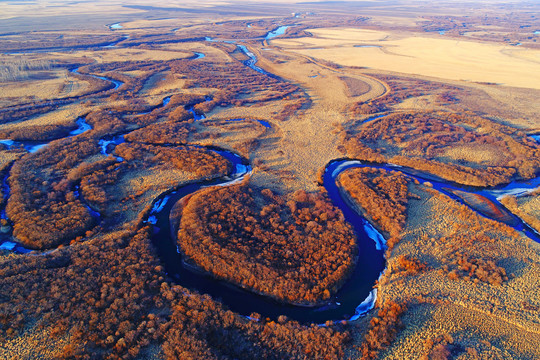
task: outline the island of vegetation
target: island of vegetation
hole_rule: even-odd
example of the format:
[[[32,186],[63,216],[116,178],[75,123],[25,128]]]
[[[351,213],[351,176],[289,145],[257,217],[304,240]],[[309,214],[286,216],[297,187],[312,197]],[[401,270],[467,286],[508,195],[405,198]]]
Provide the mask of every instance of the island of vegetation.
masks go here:
[[[109,1],[63,3],[4,1],[0,18],[0,341],[0,358],[13,359],[471,359],[532,359],[540,357],[540,275],[540,129],[539,6],[536,2],[504,3],[498,1],[437,3],[411,1],[250,3],[238,1],[202,2],[156,4]]]

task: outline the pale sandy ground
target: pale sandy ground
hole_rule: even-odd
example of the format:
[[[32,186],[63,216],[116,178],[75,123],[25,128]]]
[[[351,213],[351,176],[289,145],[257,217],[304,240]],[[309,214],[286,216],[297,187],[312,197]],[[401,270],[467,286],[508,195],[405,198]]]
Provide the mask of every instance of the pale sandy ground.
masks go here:
[[[434,196],[415,186],[413,192],[421,196],[421,200],[411,200],[404,238],[397,244],[388,260],[388,267],[392,269],[398,256],[408,255],[428,264],[428,269],[416,275],[404,275],[387,270],[379,286],[378,303],[389,300],[410,303],[403,319],[405,326],[388,350],[381,354],[379,358],[396,359],[409,359],[418,358],[425,353],[424,343],[427,339],[446,334],[452,335],[455,344],[476,349],[481,359],[531,359],[540,357],[540,316],[538,310],[540,306],[540,294],[537,290],[540,285],[540,245],[511,230],[503,231],[494,229],[495,239],[493,243],[477,242],[463,250],[458,244],[447,244],[439,238],[459,229],[464,229],[475,224],[483,229],[489,228],[493,222],[477,216],[470,210],[461,210],[463,216],[459,215],[459,205],[445,197]],[[500,266],[504,267],[510,276],[509,281],[500,286],[463,280],[450,280],[441,269],[445,261],[457,250],[465,251],[475,258],[492,259]],[[462,353],[458,359],[474,359],[474,357]],[[435,305],[429,303],[433,300],[440,302]],[[482,341],[490,342],[483,345]]]
[[[311,38],[303,38],[291,40],[272,40],[271,44],[312,57],[331,61],[345,66],[363,66],[371,68],[408,74],[416,74],[454,80],[497,83],[509,86],[540,89],[540,50],[526,49],[516,49],[516,47],[468,41],[462,41],[411,34],[394,34],[389,32],[355,29],[328,28],[308,30],[315,36]],[[352,45],[369,45],[381,47],[356,47]]]

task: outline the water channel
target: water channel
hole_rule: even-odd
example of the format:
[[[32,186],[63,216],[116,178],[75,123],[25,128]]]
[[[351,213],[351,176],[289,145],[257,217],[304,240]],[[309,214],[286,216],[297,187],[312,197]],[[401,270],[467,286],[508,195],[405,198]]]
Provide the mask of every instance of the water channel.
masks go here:
[[[255,311],[265,317],[276,318],[279,314],[303,322],[323,323],[328,320],[356,319],[372,307],[376,298],[376,294],[373,286],[385,267],[384,251],[385,247],[384,237],[364,218],[355,211],[342,196],[335,179],[343,172],[353,167],[375,167],[393,171],[400,171],[410,177],[423,183],[429,181],[434,188],[463,203],[461,199],[453,194],[451,190],[459,190],[471,194],[480,194],[502,208],[498,200],[502,195],[524,193],[540,186],[540,177],[527,181],[515,181],[505,186],[491,189],[484,189],[461,186],[417,171],[389,164],[369,164],[347,159],[333,161],[328,164],[323,179],[323,184],[333,204],[342,210],[347,222],[352,225],[356,234],[359,251],[358,263],[351,277],[326,305],[314,307],[294,306],[280,303],[264,296],[258,295],[184,266],[175,237],[171,235],[170,211],[177,201],[205,187],[218,185],[227,186],[242,180],[251,175],[251,168],[246,160],[231,152],[211,147],[206,147],[232,162],[233,171],[227,177],[185,185],[162,194],[153,201],[153,207],[146,221],[153,225],[152,241],[168,275],[177,283],[187,288],[209,294],[213,297],[220,300],[233,311],[246,316]],[[124,141],[123,135],[100,138],[99,143],[103,154],[111,154],[116,145]],[[272,77],[277,77],[256,66],[257,57],[244,46],[237,44],[238,48],[250,58],[243,63],[256,71]],[[514,221],[510,225],[536,241],[540,241],[540,237],[517,217],[511,215]],[[0,240],[0,249],[10,250],[19,253],[26,253],[31,251],[11,241]],[[84,118],[78,118],[78,129],[72,131],[68,136],[74,136],[90,129]],[[90,75],[113,83],[116,90],[122,83],[113,79],[94,75]],[[9,188],[5,177],[3,181],[4,194],[9,197]],[[204,114],[195,114],[193,106],[189,109],[196,116],[195,120],[204,119]],[[166,106],[170,98],[165,98],[161,106]],[[23,146],[37,146],[24,142],[19,142]],[[266,122],[260,122],[265,126],[272,126]],[[41,143],[41,148],[49,143]],[[236,121],[243,119],[230,119]],[[202,58],[198,55],[194,58]]]

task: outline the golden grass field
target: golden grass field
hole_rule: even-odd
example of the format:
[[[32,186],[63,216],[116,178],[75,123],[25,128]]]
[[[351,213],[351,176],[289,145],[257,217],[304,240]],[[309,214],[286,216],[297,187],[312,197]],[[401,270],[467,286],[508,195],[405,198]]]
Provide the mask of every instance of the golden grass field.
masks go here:
[[[397,257],[405,254],[428,264],[428,270],[415,275],[404,275],[392,270],[386,272],[380,281],[378,297],[379,302],[390,300],[411,302],[405,317],[406,328],[381,358],[395,359],[416,358],[425,353],[424,346],[427,340],[447,334],[460,344],[475,347],[481,358],[536,358],[540,356],[537,344],[540,340],[540,326],[538,322],[538,314],[534,307],[540,305],[540,298],[535,290],[539,285],[540,246],[508,228],[491,235],[494,243],[477,241],[464,247],[459,243],[448,243],[444,238],[460,232],[470,226],[480,229],[489,227],[493,222],[477,215],[441,194],[434,193],[431,189],[413,185],[411,190],[421,198],[410,201],[405,235],[392,252],[388,262],[389,270],[394,268]],[[466,251],[473,257],[492,259],[498,264],[504,266],[510,275],[508,281],[499,286],[469,281],[463,279],[451,280],[442,268],[449,263],[455,251]],[[473,359],[472,354],[459,359]]]
[[[272,40],[272,45],[318,59],[323,59],[347,66],[361,66],[370,68],[407,74],[413,74],[445,79],[473,82],[488,82],[509,86],[540,89],[540,50],[529,49],[488,43],[449,39],[413,34],[397,34],[381,31],[357,29],[328,28],[307,30],[315,37],[302,38],[291,40]],[[359,46],[377,46],[375,47],[354,47]]]
[[[52,99],[69,96],[76,96],[85,93],[89,88],[88,82],[71,77],[66,69],[56,69],[45,71],[30,71],[30,76],[35,75],[39,75],[39,73],[48,73],[45,79],[34,78],[30,77],[28,80],[18,81],[0,82],[0,105],[5,106],[20,102],[30,102],[38,100]]]
[[[12,122],[0,125],[0,130],[9,129],[20,129],[28,127],[44,125],[72,125],[78,117],[84,115],[88,110],[78,104],[73,104],[62,107],[57,110],[49,112],[43,115],[37,116],[29,120],[18,122]]]
[[[409,97],[384,112],[441,111],[472,111],[500,123],[507,124],[531,133],[540,131],[540,49],[471,39],[497,32],[496,26],[477,28],[457,38],[418,30],[437,10],[424,11],[417,4],[400,13],[379,10],[376,0],[370,1],[375,7],[357,13],[371,18],[356,26],[333,27],[340,21],[332,21],[334,8],[293,19],[289,12],[309,6],[303,3],[289,11],[287,7],[295,1],[279,0],[279,16],[259,12],[250,16],[197,12],[214,6],[253,5],[251,1],[164,1],[155,7],[187,7],[190,11],[150,14],[143,10],[124,7],[122,3],[89,2],[68,4],[58,0],[22,5],[14,1],[3,2],[0,20],[58,16],[60,5],[64,15],[84,19],[87,13],[104,17],[89,34],[130,36],[170,34],[185,37],[241,38],[242,21],[267,21],[270,29],[285,23],[300,26],[313,35],[294,38],[281,37],[266,43],[260,40],[241,40],[259,59],[257,65],[298,87],[310,103],[283,120],[276,119],[280,113],[296,100],[287,99],[218,106],[206,114],[206,120],[193,123],[188,142],[199,145],[211,145],[231,150],[247,158],[253,166],[250,185],[286,195],[301,189],[310,192],[323,191],[317,182],[319,173],[330,161],[345,156],[340,149],[342,132],[359,130],[362,120],[372,115],[353,115],[350,106],[394,95],[397,91],[381,78],[388,75],[456,86],[460,101],[455,104],[441,103],[435,91]],[[379,359],[414,359],[427,354],[427,343],[432,339],[447,337],[463,348],[458,359],[540,359],[540,292],[540,245],[511,229],[476,215],[426,186],[410,185],[410,191],[418,197],[409,201],[408,218],[403,238],[387,256],[388,268],[377,285],[379,305],[388,300],[409,304],[403,319],[405,327]],[[205,58],[195,60],[231,65],[242,57],[231,45],[227,51],[210,42],[194,41],[137,47],[78,50],[37,55],[49,59],[77,63],[84,57],[98,63],[141,61],[165,61],[190,58],[196,52],[205,53]],[[196,174],[160,164],[146,168],[134,168],[117,180],[107,211],[121,213],[118,219],[133,224],[157,195],[173,187],[197,180]],[[46,79],[0,82],[0,107],[41,100],[77,96],[91,91],[89,83],[70,76],[66,69],[52,69]],[[93,111],[128,107],[130,98],[114,99],[108,95],[87,102],[77,101],[45,114],[0,125],[0,130],[31,128],[35,126],[72,124],[78,117]],[[215,95],[220,89],[207,87],[193,87],[189,76],[165,69],[151,76],[133,97],[151,105],[159,105],[165,96],[176,94]],[[462,250],[476,258],[491,259],[507,270],[510,280],[498,286],[461,279],[451,280],[444,267],[456,252]],[[31,358],[38,352],[49,358],[58,355],[54,349],[69,342],[69,335],[50,338],[51,328],[34,328],[30,323],[24,332],[8,340],[0,348],[0,358]],[[496,166],[502,163],[507,152],[489,144],[471,145],[448,146],[441,156],[455,162]],[[506,207],[538,229],[540,215],[540,195],[538,191],[532,195],[507,201]],[[404,275],[396,271],[397,258],[405,254],[426,263],[429,269],[418,274]],[[470,238],[487,229],[492,242],[451,243],[445,238],[471,229]],[[360,346],[371,314],[348,325],[355,344]],[[1,150],[0,171],[22,156],[24,152]],[[151,344],[146,355],[140,353],[139,358],[163,359],[159,344]],[[257,123],[220,121],[240,118],[265,120],[271,124],[270,130]],[[146,77],[147,71],[132,70],[122,72],[132,77]],[[82,35],[85,29],[71,29],[63,34]],[[137,116],[128,113],[117,115],[128,122]],[[255,25],[251,31],[263,34],[269,29]],[[167,109],[154,122],[168,121]],[[121,22],[123,29],[110,30],[108,25]],[[0,254],[0,262],[20,256]],[[134,0],[129,4],[150,5],[142,0]],[[351,358],[358,358],[358,351],[350,348]],[[447,13],[463,15],[455,8]],[[237,21],[229,28],[225,21]]]
[[[540,189],[539,189],[529,194],[517,197],[515,196],[506,196],[501,199],[501,203],[509,209],[513,213],[522,219],[526,223],[538,232],[540,233]]]

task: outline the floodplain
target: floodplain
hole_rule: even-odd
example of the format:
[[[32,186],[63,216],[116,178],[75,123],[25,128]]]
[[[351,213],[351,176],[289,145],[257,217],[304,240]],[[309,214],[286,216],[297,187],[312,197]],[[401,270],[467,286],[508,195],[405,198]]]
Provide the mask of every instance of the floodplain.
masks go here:
[[[0,319],[0,358],[103,359],[438,359],[539,358],[540,335],[539,267],[540,125],[540,8],[536,2],[443,2],[435,4],[402,1],[253,3],[249,1],[180,2],[172,0],[152,5],[142,2],[5,2],[0,19]]]

